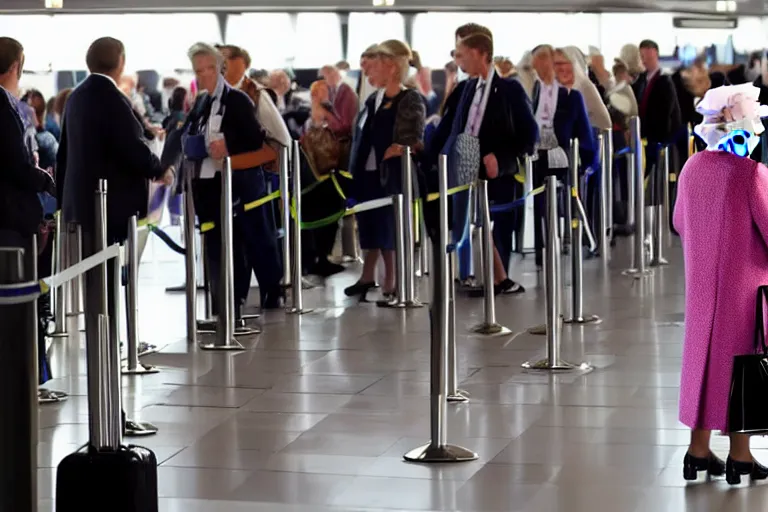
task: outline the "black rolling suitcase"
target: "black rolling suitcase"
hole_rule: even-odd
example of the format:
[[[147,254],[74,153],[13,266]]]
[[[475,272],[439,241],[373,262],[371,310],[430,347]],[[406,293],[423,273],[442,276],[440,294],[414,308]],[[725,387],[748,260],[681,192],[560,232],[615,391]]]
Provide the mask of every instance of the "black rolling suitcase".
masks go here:
[[[157,461],[155,454],[149,449],[137,446],[126,446],[122,444],[122,426],[119,402],[119,356],[117,350],[112,350],[106,335],[107,341],[99,340],[100,359],[104,365],[108,365],[112,371],[106,371],[102,368],[89,369],[89,378],[99,378],[99,397],[89,397],[89,407],[92,411],[90,429],[91,438],[87,450],[69,455],[57,467],[56,512],[108,511],[113,512],[158,512]],[[108,415],[98,404],[110,403]],[[106,323],[106,317],[102,315],[99,322]],[[101,332],[107,331],[102,323]]]

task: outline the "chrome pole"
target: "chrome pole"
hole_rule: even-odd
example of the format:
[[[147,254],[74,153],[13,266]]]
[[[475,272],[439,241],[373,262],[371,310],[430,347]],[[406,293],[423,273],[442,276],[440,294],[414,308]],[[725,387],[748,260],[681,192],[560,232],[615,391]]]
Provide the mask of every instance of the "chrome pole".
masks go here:
[[[548,176],[545,181],[547,198],[546,224],[547,228],[546,233],[547,237],[543,257],[544,265],[546,329],[547,345],[547,354],[545,359],[534,362],[530,361],[523,363],[523,368],[531,370],[567,371],[578,369],[586,371],[593,369],[587,362],[575,365],[560,358],[562,326],[561,298],[560,291],[563,285],[562,270],[560,261],[561,251],[561,244],[557,226],[559,220],[558,207],[557,181],[555,176]],[[575,246],[580,245],[575,238]]]
[[[138,277],[139,269],[139,248],[138,223],[136,215],[129,217],[128,228],[128,234],[125,246],[125,250],[127,262],[126,307],[127,327],[127,360],[126,367],[121,370],[124,375],[137,375],[160,372],[157,368],[139,363],[139,339],[138,318],[139,312],[138,301],[139,281]],[[190,287],[195,295],[195,277],[193,272],[191,280],[187,279],[186,286],[188,296]],[[116,273],[118,277],[117,290],[119,290],[119,277],[120,273],[119,258],[115,258],[117,265]],[[187,242],[187,252],[190,246],[195,244]],[[187,278],[189,278],[189,268],[187,264]],[[194,238],[186,238],[194,243]],[[194,259],[192,267],[194,273]]]
[[[424,307],[416,297],[414,278],[414,263],[415,241],[413,187],[412,153],[410,147],[405,147],[401,162],[401,173],[403,204],[403,217],[402,230],[403,244],[404,292],[401,298],[408,308]]]
[[[404,214],[404,199],[402,194],[396,194],[392,196],[393,200],[393,211],[395,223],[395,246],[396,280],[396,288],[395,297],[389,301],[380,301],[380,305],[393,308],[404,308],[409,306],[405,300],[406,290],[406,270],[405,255],[406,251],[404,235],[406,220]]]
[[[633,229],[635,228],[635,186],[634,173],[636,157],[634,153],[631,151],[626,154],[627,192],[627,203],[626,207],[627,225]]]
[[[186,242],[185,262],[186,282],[185,290],[186,306],[187,340],[190,344],[198,344],[197,333],[197,263],[195,227],[195,210],[192,186],[192,173],[186,172],[183,196],[184,218],[184,235]],[[204,290],[207,290],[207,284],[203,283]]]
[[[302,269],[302,243],[301,230],[302,208],[301,185],[301,153],[299,141],[294,140],[292,150],[293,158],[292,162],[293,166],[293,193],[294,219],[292,223],[293,256],[292,267],[293,274],[291,283],[292,287],[292,308],[288,309],[287,313],[301,315],[311,312],[311,309],[304,309],[303,304]]]
[[[650,266],[662,266],[670,264],[663,256],[663,247],[666,242],[665,232],[670,231],[664,227],[668,226],[669,218],[669,152],[668,147],[662,147],[659,151],[659,156],[656,170],[652,175],[652,190],[656,199],[653,208],[653,216],[652,257],[650,262]]]
[[[68,336],[68,327],[66,319],[67,313],[67,302],[70,291],[70,282],[65,282],[51,291],[53,300],[55,327],[51,337],[64,337]],[[55,216],[55,230],[53,238],[54,248],[54,260],[53,273],[55,274],[63,271],[66,267],[66,245],[67,236],[65,224],[61,212],[57,212]]]
[[[572,243],[570,257],[571,255],[571,318],[564,321],[567,323],[578,324],[595,323],[601,320],[595,315],[584,315],[583,310],[583,225],[586,221],[586,215],[581,207],[579,185],[580,181],[579,176],[580,165],[579,152],[579,139],[572,138],[570,148],[570,181],[571,185],[570,200],[572,207],[572,212],[576,213],[571,220]],[[606,230],[601,229],[603,238]]]
[[[632,267],[624,272],[626,275],[641,276],[651,273],[646,269],[645,252],[645,221],[644,180],[644,160],[640,121],[639,117],[633,117],[630,122],[631,142],[632,153],[634,157],[634,169],[632,169],[631,181],[634,185],[634,218],[635,222],[634,239],[634,246]]]
[[[614,148],[613,133],[612,129],[604,130],[603,141],[604,139],[603,152],[603,156],[604,166],[602,170],[605,181],[606,197],[606,214],[608,234],[607,238],[610,246],[610,242],[613,236],[614,216],[614,193],[613,170]],[[610,258],[610,251],[607,256]]]
[[[434,463],[473,461],[478,459],[477,454],[462,447],[447,444],[446,421],[446,398],[447,392],[446,369],[446,358],[448,346],[449,305],[448,288],[448,247],[449,243],[447,181],[447,155],[441,155],[439,162],[439,217],[440,221],[439,238],[434,251],[435,258],[432,301],[430,305],[431,331],[430,388],[430,427],[431,439],[430,443],[412,450],[404,455],[404,459],[409,462]]]
[[[481,217],[482,249],[483,288],[484,294],[484,322],[473,328],[474,332],[486,335],[496,335],[509,334],[511,331],[496,321],[494,286],[494,249],[487,180],[478,180],[478,203],[479,213]]]
[[[610,163],[612,156],[610,152],[611,130],[604,130],[599,135],[599,145],[601,152],[600,198],[600,221],[599,244],[601,259],[604,264],[607,264],[610,259],[610,225],[609,204],[612,200],[611,188],[609,187]]]
[[[420,218],[421,242],[420,248],[421,270],[422,276],[427,276],[430,272],[430,245],[424,217],[424,208],[422,207]]]
[[[37,397],[38,379],[37,334],[38,324],[36,299],[26,303],[0,306],[0,324],[3,334],[0,338],[0,348],[5,364],[0,376],[0,406],[4,420],[0,422],[0,475],[0,511],[25,511],[36,512],[38,508],[38,487],[37,483],[38,467],[38,404]],[[34,247],[25,249],[20,247],[0,247],[0,285],[13,285],[36,279],[35,269],[36,251]]]
[[[456,340],[456,312],[455,289],[455,249],[448,252],[448,262],[447,266],[448,278],[447,282],[449,306],[448,311],[448,347],[447,360],[448,364],[447,377],[448,381],[447,386],[447,401],[450,403],[465,403],[469,401],[469,393],[458,388],[459,379],[458,374],[458,358]]]
[[[221,188],[222,192],[220,207],[221,252],[218,298],[217,304],[218,312],[216,331],[216,340],[211,343],[201,342],[200,347],[205,350],[243,350],[243,346],[234,338],[234,305],[233,242],[233,229],[232,174],[231,159],[226,157],[221,172]]]
[[[81,228],[79,224],[73,223],[69,223],[68,228],[66,247],[68,251],[68,268],[77,264],[82,260],[82,245]],[[82,302],[82,293],[83,285],[82,276],[78,276],[71,281],[69,286],[70,296],[67,305],[68,309],[67,316],[78,316],[83,313]]]
[[[291,285],[291,225],[290,202],[289,160],[288,147],[282,147],[280,154],[280,172],[279,181],[281,208],[281,213],[283,233],[282,245],[283,267],[283,286],[287,287]]]

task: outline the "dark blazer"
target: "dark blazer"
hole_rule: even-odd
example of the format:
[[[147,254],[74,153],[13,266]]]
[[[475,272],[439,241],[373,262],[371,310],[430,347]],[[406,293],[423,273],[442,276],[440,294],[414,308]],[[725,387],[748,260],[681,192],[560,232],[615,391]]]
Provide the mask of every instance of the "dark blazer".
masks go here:
[[[254,114],[254,104],[246,94],[225,84],[220,102],[222,110],[221,131],[224,135],[228,152],[231,156],[258,150],[262,147],[265,139],[264,131]],[[232,184],[234,202],[250,202],[263,196],[265,190],[264,180],[261,168],[233,171]],[[204,126],[212,114],[211,110],[213,104],[208,95],[199,95],[184,126]],[[181,140],[182,136],[167,139],[163,157],[163,163],[176,161],[182,154]],[[197,204],[199,217],[205,221],[217,219],[218,205],[205,205]]]
[[[671,78],[659,71],[657,76],[653,79],[646,106],[644,110],[642,106],[645,89],[648,87],[647,72],[641,74],[632,86],[640,108],[641,128],[641,135],[648,140],[649,144],[669,144],[675,142],[676,138],[680,137],[682,124],[680,107],[678,103],[677,92]]]
[[[531,153],[538,139],[538,126],[533,115],[530,100],[519,82],[506,80],[494,73],[490,86],[491,90],[478,136],[480,144],[481,158],[493,152],[498,162],[500,175],[517,173],[517,158],[522,155]],[[454,115],[444,117],[441,123],[449,122],[451,127],[450,134],[443,149],[443,153],[450,155],[456,139],[465,129],[474,95],[477,88],[478,78],[468,80],[461,92],[461,96]],[[481,159],[479,178],[487,179],[486,169]]]
[[[129,101],[108,78],[98,75],[91,75],[70,94],[62,124],[62,133],[56,168],[58,201],[66,222],[77,222],[86,231],[94,230],[94,193],[100,179],[107,179],[107,223],[108,243],[121,242],[126,238],[128,220],[132,215],[146,216],[148,203],[148,181],[162,177],[164,171],[159,161],[146,144],[143,125],[136,119]]]
[[[0,89],[0,229],[13,231],[27,237],[37,232],[44,213],[37,193],[52,189],[52,179],[36,167],[25,143],[25,128],[14,104],[14,100],[4,89]]]
[[[580,159],[583,168],[590,167],[594,170],[598,170],[599,152],[589,119],[583,97],[579,91],[560,86],[558,92],[558,101],[553,122],[555,134],[561,147],[568,153],[570,149],[570,140],[578,136]],[[541,87],[541,83],[537,81],[534,86],[533,97],[534,112],[538,111]]]

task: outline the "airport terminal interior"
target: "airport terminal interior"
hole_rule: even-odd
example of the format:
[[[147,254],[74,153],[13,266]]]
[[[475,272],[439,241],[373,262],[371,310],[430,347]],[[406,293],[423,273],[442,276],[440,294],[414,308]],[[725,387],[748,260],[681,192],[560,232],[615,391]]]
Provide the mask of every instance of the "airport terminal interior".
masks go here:
[[[292,274],[284,308],[260,311],[258,282],[253,280],[244,324],[256,333],[235,336],[242,350],[205,350],[189,338],[185,257],[174,249],[201,245],[199,238],[184,240],[184,216],[165,197],[153,213],[153,228],[140,228],[137,335],[142,351],[140,363],[156,372],[121,376],[122,406],[128,418],[157,429],[123,441],[151,449],[157,457],[157,484],[160,512],[749,512],[766,508],[768,485],[746,477],[739,486],[702,471],[694,482],[682,476],[692,430],[680,421],[681,370],[685,329],[686,279],[682,242],[669,225],[624,202],[622,207],[640,213],[649,242],[630,232],[621,237],[601,216],[623,200],[606,202],[593,224],[583,249],[546,256],[543,270],[534,260],[531,170],[522,170],[525,194],[516,207],[525,219],[507,271],[525,293],[477,294],[472,279],[437,285],[438,244],[422,259],[425,231],[415,222],[419,248],[402,270],[422,307],[378,307],[384,290],[371,290],[366,302],[344,292],[358,281],[365,256],[358,246],[347,252],[341,228],[329,260],[345,268],[329,278]],[[126,69],[160,108],[145,123],[159,125],[174,86],[190,87],[195,77],[187,51],[195,42],[236,45],[250,53],[252,76],[287,69],[296,93],[310,102],[309,87],[325,66],[337,66],[353,86],[361,76],[359,59],[371,45],[393,39],[407,41],[430,71],[436,97],[442,97],[447,80],[444,69],[456,46],[455,28],[470,21],[492,30],[495,54],[521,68],[524,54],[543,44],[581,49],[582,57],[601,54],[609,71],[626,44],[655,41],[664,74],[695,65],[727,75],[740,66],[750,72],[757,51],[762,75],[768,77],[768,7],[761,1],[660,0],[652,2],[619,1],[611,10],[592,0],[439,1],[425,0],[228,0],[232,8],[203,0],[0,0],[0,34],[22,42],[26,59],[20,90],[36,89],[48,99],[86,79],[85,51],[97,37],[114,36],[125,44]],[[89,407],[83,309],[71,305],[71,284],[53,291],[69,313],[46,343],[52,378],[42,386],[67,395],[39,405],[37,448],[38,512],[56,512],[57,468],[65,457],[89,445]],[[404,456],[431,442],[463,447],[473,460],[431,463],[406,461]],[[485,281],[480,222],[469,234],[477,282]],[[454,287],[455,326],[453,339],[435,326]],[[602,156],[634,182],[637,162],[603,147]],[[197,258],[197,319],[210,313],[203,290],[203,262]],[[121,291],[120,327],[123,359],[128,356],[127,300]],[[550,359],[554,350],[568,366],[561,371],[530,368],[526,363]],[[768,440],[755,435],[750,442],[754,459],[768,464]],[[711,452],[725,460],[729,453],[729,437],[714,432]],[[586,323],[562,323],[574,312],[574,297],[580,290]],[[502,331],[485,335],[474,328],[487,321],[491,305]],[[668,190],[674,191],[681,155],[669,158]],[[451,359],[462,400],[448,400]],[[674,205],[667,192],[655,213],[670,218]],[[221,337],[201,329],[196,339],[216,344]],[[560,261],[562,279],[547,279],[553,261]],[[629,152],[640,142],[639,132],[630,132]],[[304,312],[291,312],[301,292]],[[560,308],[554,323],[547,321],[556,301]],[[577,252],[582,276],[573,273]],[[161,155],[162,136],[152,146]],[[436,425],[442,428],[439,440],[433,439]]]

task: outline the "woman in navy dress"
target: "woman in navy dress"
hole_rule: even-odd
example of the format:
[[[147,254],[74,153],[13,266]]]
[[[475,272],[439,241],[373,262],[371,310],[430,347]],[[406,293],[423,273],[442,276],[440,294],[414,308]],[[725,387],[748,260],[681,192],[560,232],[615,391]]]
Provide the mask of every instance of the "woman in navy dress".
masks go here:
[[[404,88],[403,82],[407,77],[412,54],[407,44],[396,40],[388,40],[376,47],[376,56],[370,70],[370,81],[381,89],[368,98],[365,109],[359,117],[357,134],[351,167],[353,173],[356,199],[360,202],[386,197],[401,192],[401,157],[406,146],[410,147],[415,154],[422,149],[425,120],[425,107],[418,92]],[[395,291],[394,221],[392,207],[385,207],[357,214],[357,218],[361,248],[366,252],[362,274],[358,282],[345,290],[346,295],[364,297],[368,291],[376,286],[375,272],[379,257],[383,257],[385,265],[385,281],[382,286],[385,299],[390,299]]]

